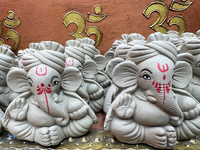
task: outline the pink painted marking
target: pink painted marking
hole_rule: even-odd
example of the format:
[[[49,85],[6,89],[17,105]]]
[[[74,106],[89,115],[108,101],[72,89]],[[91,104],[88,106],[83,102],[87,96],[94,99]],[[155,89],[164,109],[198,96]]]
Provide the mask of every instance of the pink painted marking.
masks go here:
[[[23,65],[23,61],[22,63],[23,60],[21,58],[20,62],[22,66],[21,65],[22,70],[24,68]],[[20,66],[19,65],[19,67],[20,67]]]
[[[40,73],[38,70],[38,66],[36,68],[36,74],[39,76],[45,76],[47,73],[47,67],[45,65],[45,69],[44,72],[42,67],[39,68],[40,69]]]
[[[37,88],[38,93],[36,94],[41,95],[44,91],[46,103],[48,111],[49,115],[50,114],[49,103],[48,104],[47,92],[49,95],[52,91],[50,87],[52,86],[49,84],[47,85],[49,86],[43,87],[45,86],[42,82],[41,85],[38,85]]]
[[[163,73],[168,71],[169,69],[169,67],[167,63],[165,65],[166,65],[166,69],[165,66],[163,64],[161,69],[160,64],[161,63],[157,63],[157,66],[160,72],[164,72]]]
[[[66,61],[65,62],[67,66],[73,66],[74,65],[74,61],[72,57],[70,61],[70,58],[66,58]]]

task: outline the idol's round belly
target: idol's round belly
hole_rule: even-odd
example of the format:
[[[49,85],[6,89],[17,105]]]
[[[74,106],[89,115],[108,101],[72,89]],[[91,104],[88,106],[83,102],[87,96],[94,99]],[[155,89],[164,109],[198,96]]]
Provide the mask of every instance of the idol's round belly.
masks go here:
[[[136,106],[135,113],[133,117],[134,121],[142,125],[147,126],[164,126],[168,124],[169,124],[169,118],[170,116],[165,112],[159,108],[154,104],[147,101],[136,100]]]
[[[29,123],[36,127],[49,127],[53,125],[55,125],[55,121],[53,117],[45,112],[35,105],[29,103],[29,109],[27,115],[27,119]]]

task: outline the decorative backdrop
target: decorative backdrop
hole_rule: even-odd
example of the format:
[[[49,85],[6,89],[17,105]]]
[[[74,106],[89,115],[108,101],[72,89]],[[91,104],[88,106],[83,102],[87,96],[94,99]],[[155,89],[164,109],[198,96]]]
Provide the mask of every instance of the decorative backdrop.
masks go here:
[[[16,54],[18,50],[28,48],[29,43],[47,40],[55,41],[63,45],[65,45],[66,40],[85,37],[89,37],[95,40],[97,48],[101,51],[102,55],[111,48],[112,44],[116,39],[120,39],[123,33],[139,33],[146,37],[151,33],[158,31],[165,33],[169,30],[176,30],[180,34],[184,32],[191,32],[196,33],[196,31],[200,29],[200,10],[199,12],[200,5],[200,1],[196,0],[162,0],[157,1],[151,0],[110,0],[112,1],[104,0],[86,0],[82,1],[78,0],[61,0],[57,1],[53,0],[33,0],[35,1],[27,0],[20,0],[16,1],[10,0],[0,0],[0,45],[4,43],[10,45]]]

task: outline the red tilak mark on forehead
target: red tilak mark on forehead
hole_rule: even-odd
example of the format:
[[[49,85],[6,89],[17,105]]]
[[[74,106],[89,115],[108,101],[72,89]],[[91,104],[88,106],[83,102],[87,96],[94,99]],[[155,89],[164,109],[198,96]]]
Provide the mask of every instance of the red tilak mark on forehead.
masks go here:
[[[45,65],[45,69],[44,71],[42,67],[39,68],[39,72],[38,69],[38,65],[36,68],[36,74],[39,76],[45,76],[47,73],[47,67]]]
[[[71,59],[71,61],[68,57],[65,62],[67,66],[73,66],[74,65],[74,61],[72,57]]]
[[[167,63],[165,65],[166,65],[166,69],[165,66],[163,64],[161,69],[160,63],[157,63],[157,66],[160,72],[164,72],[163,73],[168,71],[169,69],[169,67]]]

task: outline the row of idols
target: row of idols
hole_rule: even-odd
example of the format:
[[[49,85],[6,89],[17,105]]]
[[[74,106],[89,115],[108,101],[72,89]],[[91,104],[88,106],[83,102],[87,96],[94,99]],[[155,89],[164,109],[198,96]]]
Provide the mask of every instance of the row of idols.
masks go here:
[[[0,103],[1,109],[0,114],[2,126],[18,139],[36,142],[44,146],[52,146],[57,145],[64,139],[68,137],[78,137],[87,133],[93,124],[99,122],[95,114],[102,111],[106,113],[104,125],[104,129],[112,132],[119,141],[130,144],[145,143],[157,148],[164,149],[172,149],[176,144],[176,140],[184,140],[194,137],[200,133],[200,91],[200,29],[196,34],[187,32],[179,36],[178,32],[174,31],[168,31],[167,35],[159,32],[151,33],[147,39],[140,34],[135,33],[122,35],[120,40],[116,40],[108,51],[102,56],[99,50],[95,48],[95,42],[88,38],[72,40],[67,41],[65,46],[53,41],[43,41],[39,43],[31,43],[27,49],[18,51],[17,57],[11,50],[9,46],[5,45],[0,46]]]

